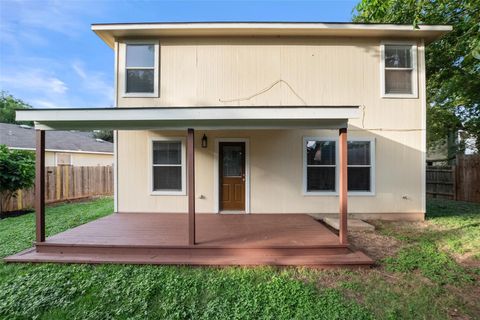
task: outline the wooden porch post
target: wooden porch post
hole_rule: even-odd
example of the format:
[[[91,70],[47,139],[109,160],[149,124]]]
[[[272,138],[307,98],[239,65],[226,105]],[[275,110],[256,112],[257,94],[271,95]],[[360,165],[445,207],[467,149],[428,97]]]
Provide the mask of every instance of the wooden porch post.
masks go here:
[[[45,242],[45,130],[36,130],[36,149],[35,182],[35,201],[36,223],[36,242]]]
[[[348,244],[347,218],[348,212],[347,206],[348,198],[348,182],[347,175],[348,169],[347,165],[348,157],[347,152],[348,148],[347,143],[347,128],[340,128],[339,131],[339,160],[340,164],[339,169],[339,231],[340,244]]]
[[[188,245],[195,245],[195,164],[194,157],[195,159],[194,148],[194,129],[189,128],[187,132],[187,175],[188,179],[187,183],[188,201]]]

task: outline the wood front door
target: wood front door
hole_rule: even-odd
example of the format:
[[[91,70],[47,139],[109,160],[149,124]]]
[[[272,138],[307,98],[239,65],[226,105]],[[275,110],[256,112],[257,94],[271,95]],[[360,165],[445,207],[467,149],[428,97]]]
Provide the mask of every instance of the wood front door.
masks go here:
[[[226,211],[230,210],[235,211],[245,211],[245,142],[219,142],[219,165],[220,191],[219,189],[220,210]]]

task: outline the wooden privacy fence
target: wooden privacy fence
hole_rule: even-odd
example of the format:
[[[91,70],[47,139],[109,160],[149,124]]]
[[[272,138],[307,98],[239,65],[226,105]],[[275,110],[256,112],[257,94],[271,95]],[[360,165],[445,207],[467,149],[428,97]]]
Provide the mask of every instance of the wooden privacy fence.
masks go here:
[[[452,166],[427,166],[426,172],[427,196],[437,198],[443,198],[455,200],[475,202],[480,202],[480,155],[458,155],[455,162],[456,164]]]
[[[94,166],[90,167],[60,166],[54,167],[47,167],[45,177],[45,199],[46,203],[51,203],[103,195],[113,195],[113,173],[112,166]],[[26,190],[20,190],[16,197],[12,197],[6,207],[6,211],[12,211],[33,208],[34,204],[34,188]]]

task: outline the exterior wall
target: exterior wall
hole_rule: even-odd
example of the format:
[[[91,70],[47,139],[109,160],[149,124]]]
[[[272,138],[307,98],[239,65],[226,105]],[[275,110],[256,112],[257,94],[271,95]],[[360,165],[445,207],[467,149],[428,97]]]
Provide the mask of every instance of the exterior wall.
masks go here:
[[[376,138],[376,194],[372,196],[353,196],[349,198],[349,211],[360,213],[417,213],[420,218],[425,210],[424,190],[425,116],[423,41],[418,40],[418,98],[398,99],[380,97],[380,42],[390,39],[316,38],[160,38],[159,98],[122,98],[125,76],[124,72],[123,41],[116,46],[118,52],[117,107],[213,106],[257,106],[310,105],[361,105],[364,117],[350,120],[348,137]],[[338,199],[334,196],[303,196],[301,192],[302,174],[302,136],[337,136],[333,131],[314,132],[300,130],[286,131],[208,132],[209,149],[196,149],[197,195],[204,194],[206,199],[197,199],[198,212],[213,212],[213,144],[215,137],[248,137],[250,141],[251,165],[251,212],[287,212],[334,213],[338,211]],[[159,133],[134,131],[118,133],[118,211],[187,212],[186,196],[150,196],[148,192],[148,137]],[[243,99],[258,93],[282,80],[266,91],[249,99]],[[197,131],[197,146],[204,132]],[[174,136],[186,134],[178,131]]]
[[[338,212],[338,197],[334,195],[330,196],[318,196],[304,195],[302,190],[303,176],[303,136],[337,137],[337,131],[331,130],[257,130],[253,131],[196,131],[196,207],[198,212],[212,213],[215,209],[214,194],[214,164],[215,138],[249,138],[249,150],[251,213],[308,213],[314,215]],[[421,153],[414,147],[420,138],[420,132],[405,133],[400,143],[391,138],[396,134],[378,135],[364,132],[352,131],[349,138],[374,138],[376,145],[376,160],[375,175],[376,193],[372,196],[349,196],[349,212],[362,214],[385,213],[381,218],[388,218],[390,213],[407,213],[418,216],[421,206],[421,176],[417,173],[421,171]],[[185,137],[185,132],[119,131],[119,158],[118,162],[119,176],[119,211],[130,212],[187,212],[187,196],[150,196],[149,176],[151,168],[149,161],[149,144],[151,138],[164,136]],[[201,148],[201,138],[205,132],[208,138],[208,148]]]
[[[101,154],[79,153],[66,153],[72,155],[72,165],[77,166],[112,166],[114,158],[113,159],[113,154]],[[56,164],[55,157],[58,152],[46,151],[45,154],[45,158],[46,166],[55,166]],[[64,154],[67,152],[59,152]]]

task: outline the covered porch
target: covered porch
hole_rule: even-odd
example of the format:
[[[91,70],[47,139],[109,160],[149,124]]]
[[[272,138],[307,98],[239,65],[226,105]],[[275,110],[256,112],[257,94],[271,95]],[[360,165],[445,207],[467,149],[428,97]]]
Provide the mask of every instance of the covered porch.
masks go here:
[[[208,265],[313,265],[317,266],[342,265],[367,265],[374,262],[363,254],[349,249],[347,230],[347,133],[348,119],[359,117],[358,106],[340,107],[199,107],[153,108],[79,109],[17,111],[17,120],[35,120],[37,130],[36,167],[36,247],[6,259],[10,262],[124,263]],[[185,214],[119,212],[45,239],[44,169],[45,130],[72,130],[102,129],[129,130],[186,130],[186,187],[188,210]],[[298,128],[321,129],[338,129],[339,157],[339,185],[338,192],[340,227],[338,236],[307,214],[252,214],[236,215],[212,214],[197,214],[195,206],[195,130],[292,129]]]

